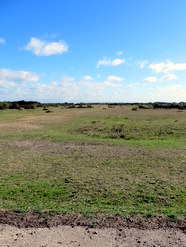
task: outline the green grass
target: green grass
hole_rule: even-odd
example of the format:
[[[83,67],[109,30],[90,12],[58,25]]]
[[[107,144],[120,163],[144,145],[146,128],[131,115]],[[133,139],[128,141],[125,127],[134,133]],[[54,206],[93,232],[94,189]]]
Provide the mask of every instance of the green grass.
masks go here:
[[[67,109],[53,108],[53,113],[47,114],[40,109],[19,111],[0,111],[0,209],[21,212],[48,212],[56,214],[72,212],[79,213],[85,216],[95,216],[101,214],[121,215],[125,217],[140,215],[146,217],[165,215],[172,219],[185,218],[186,198],[185,173],[186,163],[185,112],[180,113],[175,110],[162,110],[158,111],[148,110],[132,113],[131,108],[123,107],[104,110],[100,107],[90,109]],[[119,138],[121,134],[133,136],[129,138]],[[155,135],[159,130],[163,130],[159,136]]]
[[[178,114],[172,116],[169,109],[169,116],[164,115],[156,116],[151,115],[152,110],[144,119],[141,114],[136,116],[128,114],[130,116],[121,118],[121,114],[119,111],[119,116],[112,116],[105,114],[105,116],[100,116],[100,111],[95,112],[95,115],[89,113],[90,109],[83,111],[84,115],[80,109],[70,110],[61,110],[60,108],[56,108],[52,114],[47,114],[40,109],[19,111],[15,110],[10,111],[1,111],[0,117],[0,121],[6,124],[14,124],[14,121],[17,121],[18,125],[17,129],[6,126],[5,130],[0,131],[0,140],[21,140],[30,139],[56,141],[66,141],[104,143],[110,143],[118,145],[128,145],[154,147],[162,146],[163,147],[186,147],[186,139],[185,135],[186,131],[184,114],[176,113]],[[32,126],[39,126],[39,128],[33,129],[22,128],[21,126],[24,121],[21,121],[33,116],[36,118],[28,123]],[[69,118],[64,124],[63,120],[63,114]],[[60,121],[55,122],[55,117],[61,116]],[[48,122],[44,122],[46,118]],[[79,115],[78,112],[82,114]]]

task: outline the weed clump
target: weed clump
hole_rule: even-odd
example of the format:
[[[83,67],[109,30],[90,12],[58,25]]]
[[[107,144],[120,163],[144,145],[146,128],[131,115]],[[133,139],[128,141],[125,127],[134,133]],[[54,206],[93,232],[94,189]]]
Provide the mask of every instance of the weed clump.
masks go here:
[[[136,122],[135,122],[131,119],[126,117],[120,120],[116,120],[113,122],[111,124],[109,119],[105,119],[107,120],[102,122],[98,121],[91,121],[91,123],[85,126],[78,129],[77,132],[91,137],[102,138],[118,139],[133,140],[158,140],[158,142],[161,140],[167,140],[175,135],[179,135],[177,129],[177,125],[176,127],[177,121],[175,123],[175,121],[171,124],[160,123],[155,120],[151,120],[147,119],[145,120],[143,119]]]
[[[138,109],[138,107],[134,107],[133,109],[132,107],[132,111],[137,111]]]

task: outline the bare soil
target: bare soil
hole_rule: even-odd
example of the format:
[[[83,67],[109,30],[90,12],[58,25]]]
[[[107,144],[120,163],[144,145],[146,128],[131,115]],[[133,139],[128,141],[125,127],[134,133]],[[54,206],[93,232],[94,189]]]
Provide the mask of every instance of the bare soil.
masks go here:
[[[125,218],[121,216],[117,216],[101,214],[96,217],[84,217],[80,214],[74,213],[69,213],[64,215],[58,214],[60,215],[55,215],[47,213],[37,214],[39,213],[28,213],[24,214],[19,212],[13,212],[0,210],[0,224],[9,225],[14,226],[20,228],[26,228],[30,227],[39,228],[43,228],[48,227],[46,228],[56,227],[60,225],[66,225],[74,227],[77,226],[81,226],[91,228],[95,227],[98,228],[114,228],[118,229],[122,227],[127,228],[149,229],[170,228],[179,229],[186,233],[186,220],[185,218],[176,222],[169,219],[165,216],[144,218],[140,217],[131,217]]]
[[[125,246],[129,247],[146,246],[150,247],[154,246],[169,247],[182,247],[186,246],[186,236],[181,230],[168,228],[170,229],[155,229],[151,230],[147,229],[129,228],[105,228],[97,229],[85,227],[77,226],[61,226],[49,228],[20,228],[12,226],[6,225],[0,225],[0,246],[5,247],[21,247],[25,246],[32,247],[39,247],[43,246],[47,247],[51,247],[64,246],[62,247],[70,246],[75,247],[79,246],[100,247],[116,247]]]
[[[182,247],[186,247],[186,223],[183,221],[179,223],[174,223],[169,221],[165,218],[146,219],[138,218],[132,218],[124,219],[120,217],[109,217],[102,216],[98,219],[88,219],[84,218],[80,215],[74,214],[69,214],[65,216],[59,215],[54,216],[46,214],[40,215],[32,213],[24,215],[15,212],[1,211],[0,214],[0,246],[12,247],[33,246],[43,247],[52,246],[52,247],[59,246],[101,246],[99,247],[110,246],[116,247],[123,246],[132,247],[141,246]]]

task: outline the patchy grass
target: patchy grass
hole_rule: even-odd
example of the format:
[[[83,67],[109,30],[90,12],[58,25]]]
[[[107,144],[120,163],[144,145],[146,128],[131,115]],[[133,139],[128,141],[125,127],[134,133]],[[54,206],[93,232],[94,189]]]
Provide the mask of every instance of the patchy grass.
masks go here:
[[[97,139],[123,139],[118,143],[134,143],[139,145],[144,144],[149,145],[153,144],[164,145],[176,145],[185,146],[186,142],[186,130],[185,119],[181,117],[178,121],[179,116],[172,118],[165,116],[154,118],[149,115],[148,118],[141,118],[128,117],[118,118],[107,117],[97,121],[95,120],[90,122],[77,130],[77,132],[83,135]],[[150,110],[151,113],[154,110]]]
[[[138,215],[149,217],[165,215],[172,219],[185,218],[186,199],[185,173],[186,167],[185,132],[185,111],[181,112],[174,110],[143,110],[135,112],[131,111],[131,107],[118,107],[104,110],[99,106],[92,109],[68,109],[54,108],[50,114],[46,114],[41,109],[18,111],[1,111],[0,124],[0,209],[21,212],[49,212],[55,214],[73,212],[88,216],[102,214],[120,215],[125,217]],[[163,129],[159,137],[155,133]],[[121,133],[125,135],[125,139],[120,137]],[[126,138],[129,134],[133,138]]]
[[[186,131],[185,127],[186,111],[180,112],[174,109],[172,110],[142,110],[135,112],[131,111],[131,107],[122,107],[108,108],[104,111],[102,106],[98,106],[91,109],[70,109],[52,108],[52,113],[47,114],[41,109],[20,111],[16,110],[0,111],[0,139],[8,140],[24,140],[31,139],[40,140],[61,141],[86,142],[107,143],[141,146],[156,147],[160,146],[165,147],[186,147],[186,140],[185,135]]]

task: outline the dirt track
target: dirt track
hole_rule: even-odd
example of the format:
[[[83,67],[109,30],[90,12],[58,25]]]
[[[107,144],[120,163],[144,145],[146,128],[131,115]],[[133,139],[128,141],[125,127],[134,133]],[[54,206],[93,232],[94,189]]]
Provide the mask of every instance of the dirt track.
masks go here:
[[[182,247],[186,246],[186,236],[182,230],[172,228],[163,229],[145,230],[134,228],[122,228],[118,229],[110,228],[95,229],[86,227],[77,226],[73,227],[69,226],[61,226],[50,228],[20,228],[12,226],[0,224],[0,246],[5,247],[45,247],[70,246],[75,247],[79,246],[100,247],[116,247],[125,246],[129,247],[144,246],[155,247],[159,246],[164,247]]]

